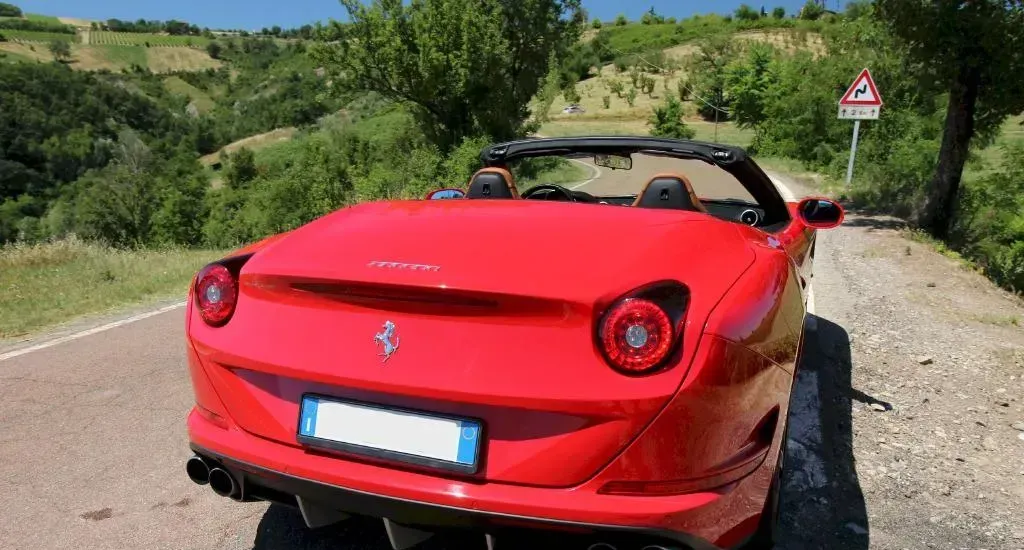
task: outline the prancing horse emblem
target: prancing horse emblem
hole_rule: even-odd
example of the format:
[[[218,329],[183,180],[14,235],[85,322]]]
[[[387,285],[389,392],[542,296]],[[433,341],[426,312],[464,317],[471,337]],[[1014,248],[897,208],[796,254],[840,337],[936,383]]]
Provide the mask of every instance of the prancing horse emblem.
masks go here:
[[[390,321],[386,321],[383,326],[383,331],[375,335],[374,339],[381,351],[378,355],[384,358],[381,362],[386,362],[399,347],[400,341],[396,333],[396,325]]]

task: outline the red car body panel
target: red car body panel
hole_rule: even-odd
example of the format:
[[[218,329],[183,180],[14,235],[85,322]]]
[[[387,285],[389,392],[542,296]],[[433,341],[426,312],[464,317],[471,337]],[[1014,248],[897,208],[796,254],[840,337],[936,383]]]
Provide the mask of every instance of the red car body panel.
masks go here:
[[[684,532],[719,546],[734,546],[756,529],[780,448],[803,330],[805,291],[815,230],[803,222],[792,204],[792,222],[774,234],[700,213],[539,201],[438,200],[373,203],[347,208],[239,252],[253,254],[240,269],[238,305],[230,322],[220,327],[207,326],[191,300],[187,311],[187,357],[197,405],[188,418],[189,439],[199,449],[249,465],[334,486],[393,498],[517,517]],[[306,393],[479,419],[486,426],[482,466],[474,475],[461,475],[307,448],[297,441],[298,404]],[[603,312],[622,295],[656,281],[679,281],[690,293],[677,349],[666,367],[648,376],[627,377],[609,367],[596,344],[595,327]],[[371,339],[386,318],[402,328],[402,350],[383,364]]]

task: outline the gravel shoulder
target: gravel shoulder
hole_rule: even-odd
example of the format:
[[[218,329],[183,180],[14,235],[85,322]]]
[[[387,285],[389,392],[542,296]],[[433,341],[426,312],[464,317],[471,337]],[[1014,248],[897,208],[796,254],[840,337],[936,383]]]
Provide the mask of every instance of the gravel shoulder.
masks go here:
[[[956,548],[1024,548],[1024,370],[1024,302],[927,245],[905,238],[900,219],[850,212],[842,227],[819,233],[813,282],[817,314],[809,320],[802,367],[794,394],[784,499],[782,548],[895,549]],[[808,182],[779,176],[798,196],[812,190]]]

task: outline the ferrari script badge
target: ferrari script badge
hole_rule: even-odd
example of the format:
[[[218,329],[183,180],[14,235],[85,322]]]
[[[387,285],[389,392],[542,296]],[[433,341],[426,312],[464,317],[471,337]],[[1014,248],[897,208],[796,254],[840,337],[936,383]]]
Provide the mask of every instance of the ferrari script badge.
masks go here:
[[[378,346],[379,356],[383,357],[382,362],[386,362],[398,349],[400,341],[396,333],[397,327],[392,321],[386,321],[383,326],[383,331],[375,335],[374,339]]]

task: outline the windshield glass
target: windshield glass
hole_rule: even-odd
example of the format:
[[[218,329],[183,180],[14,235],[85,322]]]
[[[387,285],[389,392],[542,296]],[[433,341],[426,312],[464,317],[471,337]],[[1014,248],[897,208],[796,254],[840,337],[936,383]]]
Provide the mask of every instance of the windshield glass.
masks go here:
[[[615,169],[595,165],[593,156],[575,158],[553,157],[540,157],[511,161],[510,169],[521,192],[539,184],[556,184],[597,196],[634,195],[640,192],[655,175],[667,173],[683,175],[690,181],[697,196],[703,200],[738,200],[756,204],[755,200],[736,178],[721,168],[701,161],[636,153],[631,155],[632,166],[628,169]]]

